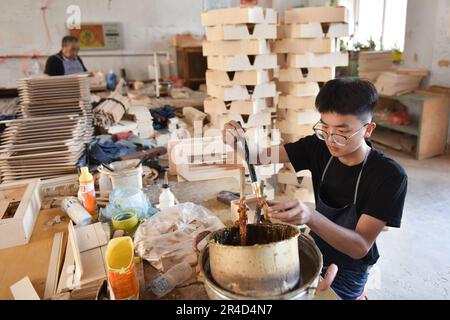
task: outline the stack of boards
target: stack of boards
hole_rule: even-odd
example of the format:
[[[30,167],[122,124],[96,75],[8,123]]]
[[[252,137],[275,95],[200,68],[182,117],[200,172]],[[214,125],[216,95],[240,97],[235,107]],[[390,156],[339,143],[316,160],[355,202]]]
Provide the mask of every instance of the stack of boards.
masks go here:
[[[34,178],[52,178],[71,173],[76,173],[76,165],[85,148],[85,144],[91,141],[93,134],[93,116],[90,101],[90,90],[88,77],[83,75],[67,76],[30,78],[20,80],[18,85],[20,102],[17,119],[9,121],[5,130],[0,139],[0,177],[2,182]]]
[[[336,45],[336,38],[348,36],[349,32],[348,19],[348,10],[344,7],[340,6],[330,7],[312,7],[287,9],[284,16],[284,23],[279,27],[278,40],[274,42],[273,50],[279,55],[280,69],[277,86],[281,93],[278,106],[278,124],[284,142],[293,142],[305,136],[313,134],[312,126],[320,120],[320,116],[315,107],[315,100],[320,89],[320,85],[335,78],[335,67],[348,65],[348,53],[338,51]]]
[[[274,81],[274,69],[278,68],[277,56],[271,52],[270,41],[276,39],[278,16],[276,10],[257,7],[238,7],[232,8],[210,10],[202,14],[202,24],[206,29],[206,36],[207,40],[203,42],[203,55],[208,57],[208,69],[206,75],[207,91],[209,98],[205,100],[204,109],[214,127],[220,129],[230,120],[240,121],[245,127],[258,129],[271,126],[271,113],[276,111],[277,95],[276,85]]]

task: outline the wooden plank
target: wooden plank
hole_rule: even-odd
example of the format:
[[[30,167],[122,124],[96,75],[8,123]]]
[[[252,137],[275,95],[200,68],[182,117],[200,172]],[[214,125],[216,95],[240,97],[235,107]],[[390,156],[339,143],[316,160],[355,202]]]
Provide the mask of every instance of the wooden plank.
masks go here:
[[[291,39],[288,38],[275,41],[272,47],[274,53],[290,53],[294,54],[315,53],[331,53],[335,51],[336,47],[336,43],[335,39],[326,38],[308,39]]]
[[[233,72],[229,72],[217,70],[207,70],[206,75],[206,80],[207,86],[212,85],[230,86],[237,85],[257,85],[270,82],[273,77],[273,73],[269,70],[254,70]]]
[[[48,299],[55,295],[57,291],[57,287],[62,260],[64,248],[63,247],[63,242],[64,233],[60,232],[54,235],[48,271],[47,274],[46,282],[45,286],[44,299]]]
[[[327,82],[335,78],[335,68],[289,68],[287,69],[281,69],[279,73],[278,79],[282,82]]]
[[[247,40],[225,41],[203,41],[203,56],[231,56],[240,54],[251,55],[261,55],[270,54],[271,52],[268,42],[265,40],[261,40]]]
[[[239,24],[237,25],[224,25],[208,27],[206,29],[206,37],[208,41],[236,40],[266,39],[277,39],[277,24],[258,24],[254,25],[244,24]]]
[[[316,97],[314,96],[298,97],[291,95],[283,95],[279,97],[278,109],[295,109],[299,108],[306,109],[315,109],[315,101]]]
[[[299,83],[287,82],[279,82],[277,85],[277,89],[283,93],[289,95],[295,96],[298,97],[302,97],[317,96],[320,90],[318,83],[312,82]]]
[[[310,53],[298,54],[288,54],[287,59],[287,65],[292,68],[320,68],[329,67],[348,66],[349,60],[348,53],[343,52],[325,53]]]
[[[230,112],[231,113],[235,113],[243,115],[247,115],[254,114],[265,111],[271,111],[276,105],[275,99],[270,98],[266,99],[244,100],[233,101],[228,103],[222,100],[213,98],[210,98],[204,101],[204,109],[205,113],[210,114],[217,114]]]
[[[271,98],[277,96],[277,92],[275,82],[268,82],[270,83],[265,83],[254,86],[234,86],[226,87],[215,85],[207,85],[207,92],[210,96],[226,101],[246,100],[255,99]]]
[[[240,53],[233,56],[208,56],[207,61],[208,67],[209,69],[227,71],[238,71],[257,70],[274,69],[278,67],[277,54],[272,54],[251,56]]]
[[[308,23],[312,22],[327,23],[347,23],[349,18],[349,13],[346,7],[340,6],[333,7],[330,6],[326,7],[317,7],[295,8],[288,8],[285,12],[285,24],[300,23]]]
[[[202,13],[201,18],[202,26],[231,25],[236,24],[257,23],[276,24],[278,19],[276,11],[272,9],[257,7],[233,7],[235,8],[230,8],[211,10]]]
[[[278,28],[278,39],[289,38],[334,38],[345,37],[349,35],[349,25],[346,23],[340,23],[322,24],[319,22],[309,22],[311,23],[297,24],[291,24],[283,25]]]
[[[69,221],[68,230],[69,238],[68,242],[69,241],[71,245],[75,263],[75,266],[78,274],[80,278],[83,276],[83,266],[82,262],[80,248],[79,250],[78,238],[73,225],[72,221]]]
[[[9,287],[27,275],[33,284],[39,296],[44,297],[46,277],[49,265],[54,234],[60,232],[67,232],[67,224],[69,219],[60,208],[56,209],[43,210],[39,213],[32,236],[29,243],[25,245],[0,250],[0,300],[13,299]],[[48,221],[57,216],[66,217],[60,224],[56,224],[50,227],[47,225]]]
[[[30,277],[26,277],[16,283],[10,288],[15,300],[40,300],[40,298],[36,292],[29,278]]]

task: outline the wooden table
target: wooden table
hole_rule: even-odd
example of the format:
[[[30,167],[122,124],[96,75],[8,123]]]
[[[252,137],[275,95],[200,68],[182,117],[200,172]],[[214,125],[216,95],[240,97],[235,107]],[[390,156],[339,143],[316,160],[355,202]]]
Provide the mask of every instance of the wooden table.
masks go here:
[[[8,249],[0,250],[0,300],[13,298],[9,289],[10,286],[24,277],[28,275],[40,298],[44,293],[45,285],[53,239],[53,235],[58,232],[65,232],[65,243],[67,238],[67,230],[68,218],[61,209],[50,209],[41,211],[36,223],[30,243],[26,245]],[[230,207],[216,200],[217,193],[222,190],[238,192],[239,188],[237,180],[232,178],[193,182],[182,182],[171,185],[171,190],[180,202],[185,202],[189,201],[206,207],[219,217],[226,224],[232,223],[229,216]],[[176,289],[161,299],[166,300],[208,300],[203,284],[196,282],[189,286]],[[144,277],[146,285],[158,273],[149,263],[144,261]],[[155,204],[159,191],[159,186],[152,186],[144,189],[151,202]],[[317,295],[316,299],[338,299],[332,289]],[[59,215],[63,217],[63,222],[49,227],[46,222]],[[142,290],[141,299],[146,300],[157,299],[150,291]]]

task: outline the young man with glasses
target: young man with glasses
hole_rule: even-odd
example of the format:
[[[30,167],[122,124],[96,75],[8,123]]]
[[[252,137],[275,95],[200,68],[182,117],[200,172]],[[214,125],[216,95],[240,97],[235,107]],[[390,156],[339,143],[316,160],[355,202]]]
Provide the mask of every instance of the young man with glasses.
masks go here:
[[[377,262],[379,255],[375,240],[385,226],[400,227],[407,186],[407,176],[402,167],[379,151],[374,149],[368,140],[376,127],[372,119],[378,99],[378,94],[374,86],[368,81],[352,79],[334,79],[325,84],[316,99],[316,107],[322,118],[313,128],[315,134],[278,148],[279,163],[292,163],[296,171],[311,170],[316,203],[315,210],[296,199],[287,201],[270,203],[271,217],[292,224],[306,224],[311,230],[311,234],[323,255],[325,272],[329,266],[337,265],[338,271],[332,287],[342,299],[358,299],[364,292],[368,277],[368,270]],[[226,124],[223,133],[224,142],[234,144],[245,135],[239,123],[233,121]],[[268,154],[275,150],[269,149]]]

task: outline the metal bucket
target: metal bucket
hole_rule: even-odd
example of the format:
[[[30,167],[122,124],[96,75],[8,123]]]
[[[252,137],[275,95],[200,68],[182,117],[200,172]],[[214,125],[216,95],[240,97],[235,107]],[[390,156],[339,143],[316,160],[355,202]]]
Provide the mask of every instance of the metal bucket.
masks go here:
[[[293,287],[286,291],[282,292],[275,290],[272,282],[272,292],[267,292],[263,286],[263,293],[257,291],[256,289],[258,282],[251,282],[251,285],[256,285],[253,289],[246,292],[236,292],[235,287],[217,281],[217,273],[214,277],[211,268],[211,255],[214,249],[211,246],[211,240],[214,234],[210,236],[210,244],[203,249],[200,256],[200,270],[204,278],[205,288],[209,297],[214,300],[245,300],[249,299],[262,300],[266,299],[285,300],[304,300],[311,299],[314,295],[319,282],[320,274],[322,267],[322,256],[320,252],[312,239],[302,234],[298,234],[294,237],[296,253],[291,255],[299,257],[299,265],[297,265],[298,279]],[[241,264],[246,262],[245,257],[240,256]],[[217,269],[217,262],[215,262],[213,269]],[[219,270],[224,268],[219,265]],[[288,263],[287,266],[292,265],[292,263]],[[267,282],[262,281],[265,286]]]

